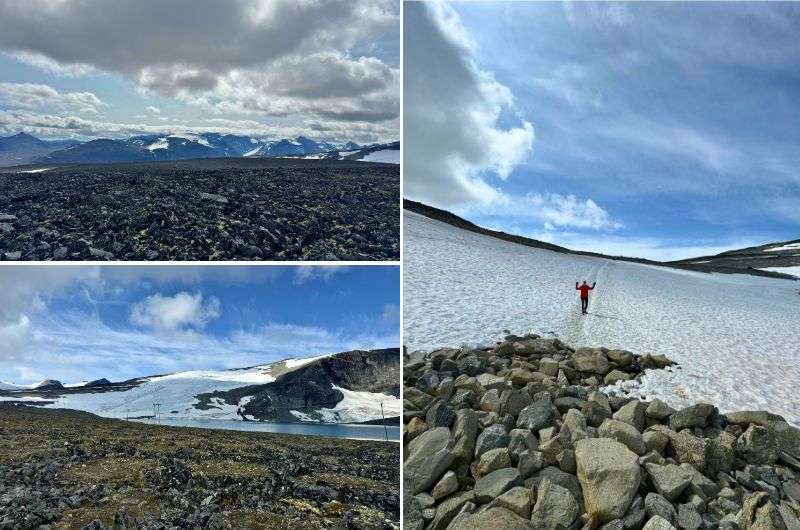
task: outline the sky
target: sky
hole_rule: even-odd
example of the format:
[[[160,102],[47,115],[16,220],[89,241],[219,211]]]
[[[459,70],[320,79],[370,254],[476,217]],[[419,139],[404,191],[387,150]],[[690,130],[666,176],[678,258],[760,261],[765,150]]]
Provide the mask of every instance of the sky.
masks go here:
[[[175,0],[114,0],[112,10],[105,0],[0,0],[0,134],[24,131],[45,138],[123,137],[135,134],[173,132],[230,132],[274,139],[304,135],[314,138],[368,142],[398,139],[400,87],[399,54],[399,2],[392,0]]]
[[[4,292],[4,302],[0,308],[0,381],[30,385],[49,378],[68,383],[105,378],[114,381],[186,370],[239,368],[291,358],[360,349],[399,347],[399,272],[397,266],[302,266],[290,267],[268,266],[28,266],[0,268],[0,292]]]
[[[721,3],[466,2],[445,4],[405,3],[404,17],[404,173],[406,197],[451,210],[480,225],[584,250],[665,260],[713,254],[730,249],[800,238],[800,120],[796,111],[800,103],[800,4],[781,2],[755,3]]]

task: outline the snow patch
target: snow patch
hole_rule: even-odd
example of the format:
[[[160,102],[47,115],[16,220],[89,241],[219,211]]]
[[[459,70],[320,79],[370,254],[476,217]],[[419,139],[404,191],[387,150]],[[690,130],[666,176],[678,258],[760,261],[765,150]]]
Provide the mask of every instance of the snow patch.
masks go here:
[[[782,246],[765,249],[766,252],[772,252],[788,250],[800,249],[800,242],[796,242],[798,243],[792,243],[785,245]]]
[[[44,168],[40,168],[28,170],[22,170],[18,172],[20,173],[39,173],[53,169],[52,167],[46,167]]]
[[[368,153],[362,160],[369,162],[378,162],[396,164],[400,164],[400,150],[392,150],[387,149],[383,150],[380,150]]]
[[[149,145],[147,149],[151,151],[162,149],[169,149],[169,143],[166,137],[160,138],[155,142]]]

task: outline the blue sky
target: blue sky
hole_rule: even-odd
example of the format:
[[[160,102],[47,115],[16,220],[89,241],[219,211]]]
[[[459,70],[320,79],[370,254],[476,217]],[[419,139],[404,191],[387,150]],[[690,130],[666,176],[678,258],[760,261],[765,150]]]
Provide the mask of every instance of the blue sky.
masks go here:
[[[223,3],[212,0],[116,0],[113,10],[102,0],[70,2],[0,0],[0,134],[23,131],[49,138],[119,137],[141,133],[218,131],[272,138],[304,135],[316,138],[352,140],[362,142],[395,139],[399,136],[399,3],[393,0],[331,0],[298,4],[293,0],[237,0]]]
[[[453,210],[482,225],[550,241],[574,248],[662,259],[677,259],[767,242],[800,238],[800,124],[796,110],[800,101],[800,5],[785,3],[707,3],[475,2],[426,7],[419,4],[406,5],[405,64],[406,196]]]
[[[113,380],[191,369],[213,369],[242,367],[293,357],[303,357],[349,350],[399,346],[399,272],[396,266],[326,267],[216,266],[179,267],[73,266],[52,267],[35,266],[0,268],[0,287],[10,300],[0,311],[0,381],[28,384],[50,377],[69,383],[103,377]]]

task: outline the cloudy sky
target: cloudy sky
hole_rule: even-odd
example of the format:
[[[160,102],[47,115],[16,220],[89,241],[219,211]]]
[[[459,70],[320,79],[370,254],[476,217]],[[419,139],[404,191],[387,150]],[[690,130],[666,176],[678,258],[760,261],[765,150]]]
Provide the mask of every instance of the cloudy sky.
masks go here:
[[[112,381],[189,369],[211,369],[244,367],[290,357],[300,357],[358,349],[399,346],[399,268],[391,266],[352,267],[178,266],[146,267],[28,266],[0,268],[0,292],[4,292],[4,302],[0,308],[0,381],[29,385],[50,377],[66,383],[105,377]]]
[[[676,259],[800,236],[800,122],[797,111],[800,100],[800,4],[786,3],[480,3],[440,5],[405,4],[404,102],[405,121],[404,170],[406,196],[458,212],[479,224],[582,249],[662,259]]]
[[[268,137],[305,135],[317,138],[352,140],[362,142],[399,138],[399,3],[395,0],[174,0],[114,0],[112,9],[105,0],[0,0],[0,133],[24,131],[46,137],[116,137],[145,132],[211,131],[232,132]]]

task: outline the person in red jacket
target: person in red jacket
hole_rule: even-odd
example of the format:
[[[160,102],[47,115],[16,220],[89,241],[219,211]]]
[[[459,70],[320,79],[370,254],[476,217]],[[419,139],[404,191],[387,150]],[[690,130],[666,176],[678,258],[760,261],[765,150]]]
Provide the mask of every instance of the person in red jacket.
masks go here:
[[[591,288],[584,279],[584,281],[580,286],[578,281],[575,286],[576,290],[580,291],[580,295],[581,303],[582,314],[587,314],[588,305],[589,297],[589,292],[595,288],[596,282],[592,283]]]

